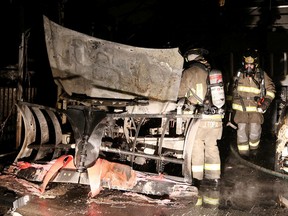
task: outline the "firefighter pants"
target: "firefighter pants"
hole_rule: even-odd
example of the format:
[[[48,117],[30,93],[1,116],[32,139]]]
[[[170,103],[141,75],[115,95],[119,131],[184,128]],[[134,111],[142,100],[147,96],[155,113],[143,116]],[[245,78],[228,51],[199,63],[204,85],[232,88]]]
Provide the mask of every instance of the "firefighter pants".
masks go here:
[[[262,129],[261,124],[255,123],[238,123],[237,138],[237,142],[238,150],[240,155],[249,155],[249,151],[258,149],[260,141]]]
[[[220,178],[221,171],[220,156],[218,147],[217,140],[221,139],[223,126],[222,125],[222,121],[214,121],[200,120],[199,126],[197,130],[193,147],[192,152],[192,177],[201,180],[205,177],[207,179],[216,179]]]

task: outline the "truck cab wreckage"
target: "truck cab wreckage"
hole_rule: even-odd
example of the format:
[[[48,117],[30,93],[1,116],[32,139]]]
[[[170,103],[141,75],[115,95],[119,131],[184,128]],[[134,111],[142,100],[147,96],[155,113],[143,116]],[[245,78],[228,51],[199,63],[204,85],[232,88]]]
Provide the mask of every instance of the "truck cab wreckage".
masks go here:
[[[160,49],[152,49],[129,46],[96,38],[71,30],[59,25],[44,17],[44,27],[47,51],[53,77],[60,93],[57,108],[47,107],[22,101],[17,102],[17,107],[23,119],[23,144],[14,162],[18,165],[17,176],[35,182],[41,182],[39,189],[43,194],[49,182],[61,182],[91,185],[90,197],[95,197],[102,188],[116,189],[153,195],[177,197],[195,196],[198,192],[196,187],[192,186],[191,155],[194,137],[197,130],[199,116],[177,98],[182,74],[184,59],[179,53],[178,48]]]

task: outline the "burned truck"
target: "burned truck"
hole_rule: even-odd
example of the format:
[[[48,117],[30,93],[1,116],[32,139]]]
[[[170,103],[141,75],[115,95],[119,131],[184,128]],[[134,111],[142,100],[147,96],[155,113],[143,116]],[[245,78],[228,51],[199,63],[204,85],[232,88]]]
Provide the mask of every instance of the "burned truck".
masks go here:
[[[276,99],[274,115],[275,123],[275,134],[277,138],[276,140],[275,147],[275,154],[274,169],[275,171],[280,173],[284,176],[286,176],[288,172],[288,120],[287,116],[288,110],[288,105],[287,101],[288,97],[288,89],[287,84],[283,83],[279,92]]]
[[[197,193],[197,188],[192,186],[191,157],[194,137],[197,130],[199,116],[186,104],[177,98],[183,69],[184,59],[177,48],[155,49],[129,46],[89,36],[64,27],[44,17],[44,26],[47,51],[53,77],[58,89],[58,99],[56,107],[47,107],[22,101],[17,102],[17,107],[22,116],[24,127],[23,143],[14,163],[27,162],[35,164],[48,164],[50,168],[43,168],[32,176],[25,176],[29,180],[42,182],[40,189],[43,193],[48,182],[65,182],[87,184],[91,185],[91,196],[98,195],[100,187],[114,188],[158,195],[178,193],[184,195]]]

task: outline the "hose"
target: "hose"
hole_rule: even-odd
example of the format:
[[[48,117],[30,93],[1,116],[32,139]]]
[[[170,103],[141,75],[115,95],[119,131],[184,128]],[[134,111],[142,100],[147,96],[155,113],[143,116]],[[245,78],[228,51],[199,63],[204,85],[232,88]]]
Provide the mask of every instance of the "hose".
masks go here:
[[[288,175],[286,174],[277,172],[260,166],[250,162],[242,158],[235,149],[232,145],[230,145],[230,149],[234,156],[241,162],[246,165],[250,167],[258,170],[263,172],[280,178],[287,179],[288,179]]]
[[[17,151],[15,151],[11,152],[2,154],[0,154],[0,158],[9,156],[17,153]]]

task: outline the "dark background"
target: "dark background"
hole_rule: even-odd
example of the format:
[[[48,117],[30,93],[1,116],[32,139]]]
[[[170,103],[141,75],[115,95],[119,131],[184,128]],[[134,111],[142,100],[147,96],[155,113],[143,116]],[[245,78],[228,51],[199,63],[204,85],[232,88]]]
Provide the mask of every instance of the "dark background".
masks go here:
[[[1,28],[0,41],[0,68],[18,64],[19,47],[21,42],[21,35],[25,33],[27,40],[26,69],[36,76],[37,85],[41,87],[43,94],[54,86],[49,66],[44,39],[43,24],[43,15],[64,26],[77,31],[103,39],[135,46],[156,48],[179,47],[182,53],[192,47],[202,47],[210,50],[210,57],[213,66],[222,69],[225,74],[229,69],[229,56],[232,52],[236,59],[234,63],[235,67],[241,66],[241,53],[248,47],[255,48],[266,54],[273,52],[275,56],[288,51],[288,41],[286,25],[274,25],[284,15],[280,13],[279,8],[288,5],[286,0],[226,0],[224,5],[220,7],[219,0],[202,0],[194,1],[180,0],[176,1],[152,0],[0,0],[0,24]],[[258,21],[255,22],[254,10],[259,10]],[[262,67],[271,67],[268,61],[262,61]],[[43,96],[49,99],[51,94]]]
[[[254,47],[260,50],[271,49],[273,42],[266,41],[270,34],[286,34],[286,30],[280,26],[273,28],[273,23],[280,18],[278,11],[271,8],[281,5],[286,5],[287,1],[257,0],[226,0],[224,6],[219,6],[219,0],[204,0],[192,1],[180,0],[171,2],[162,0],[1,0],[0,6],[1,44],[1,66],[17,62],[21,33],[28,31],[30,32],[29,44],[32,58],[38,55],[44,47],[38,46],[43,42],[42,15],[44,14],[54,21],[69,28],[100,38],[131,45],[157,48],[168,47],[179,47],[184,50],[191,46],[201,46],[209,49],[213,53],[220,53],[232,51],[240,51],[248,47]],[[255,7],[261,9],[261,17],[255,28],[248,27],[249,19],[254,19],[251,15]],[[287,49],[287,45],[282,43],[281,45],[273,45],[281,49]],[[244,14],[244,8],[251,11]]]

